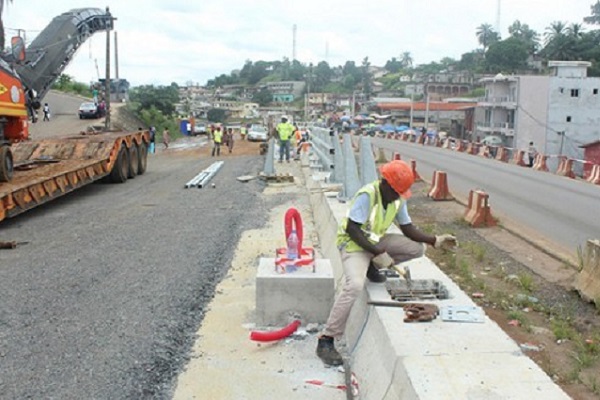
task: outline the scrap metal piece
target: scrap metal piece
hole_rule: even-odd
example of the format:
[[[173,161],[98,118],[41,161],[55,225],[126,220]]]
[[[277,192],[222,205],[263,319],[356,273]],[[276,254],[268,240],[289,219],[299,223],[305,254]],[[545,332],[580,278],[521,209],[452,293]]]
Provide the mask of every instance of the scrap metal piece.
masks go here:
[[[439,312],[439,308],[435,304],[421,303],[411,303],[409,304],[405,304],[403,307],[405,314],[404,322],[430,322],[438,316]]]
[[[460,322],[483,323],[485,322],[483,311],[480,307],[472,306],[443,306],[440,312],[440,316],[443,321],[452,322]]]
[[[417,280],[411,279],[410,283],[405,280],[391,279],[386,282],[386,289],[393,300],[403,302],[419,300],[426,300],[445,299],[449,298],[449,294],[447,288],[440,282],[436,280]]]

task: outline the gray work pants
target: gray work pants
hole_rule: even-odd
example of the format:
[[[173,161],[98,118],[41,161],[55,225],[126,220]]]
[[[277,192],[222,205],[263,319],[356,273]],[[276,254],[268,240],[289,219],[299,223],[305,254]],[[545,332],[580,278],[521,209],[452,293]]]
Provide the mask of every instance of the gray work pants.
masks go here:
[[[342,289],[335,301],[322,334],[333,337],[341,337],[344,332],[349,314],[355,301],[358,297],[363,289],[365,283],[367,270],[373,255],[367,251],[349,252],[342,250],[341,254],[344,273]],[[425,248],[424,244],[415,242],[400,234],[386,234],[381,238],[379,246],[383,248],[394,260],[396,264],[402,262],[423,256]]]

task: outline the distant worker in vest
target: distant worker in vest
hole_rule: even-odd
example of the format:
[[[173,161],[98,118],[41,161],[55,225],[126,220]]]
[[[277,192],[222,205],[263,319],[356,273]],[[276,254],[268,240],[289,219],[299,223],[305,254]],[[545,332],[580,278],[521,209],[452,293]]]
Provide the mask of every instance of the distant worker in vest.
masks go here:
[[[277,125],[276,129],[279,139],[279,153],[280,151],[279,163],[283,163],[284,153],[287,162],[290,163],[290,140],[292,136],[295,129],[293,125],[288,122],[288,118],[284,115],[281,119],[281,123]]]
[[[316,352],[318,357],[327,365],[335,366],[343,364],[343,359],[334,344],[334,339],[339,338],[344,334],[348,317],[354,303],[362,291],[367,277],[371,282],[382,283],[386,281],[386,275],[379,270],[392,269],[396,264],[423,256],[426,243],[436,248],[452,248],[458,245],[455,236],[447,234],[436,236],[424,233],[413,225],[407,210],[407,199],[411,196],[410,188],[415,180],[411,167],[403,161],[395,160],[380,167],[381,179],[363,186],[356,194],[351,203],[347,217],[340,224],[337,235],[337,245],[341,255],[344,277],[343,286],[330,312],[326,325],[319,338]],[[393,222],[400,228],[402,234],[386,233]]]
[[[223,133],[220,126],[216,126],[213,131],[212,133],[213,145],[212,153],[212,157],[216,156],[214,155],[220,156],[220,149],[223,138]]]

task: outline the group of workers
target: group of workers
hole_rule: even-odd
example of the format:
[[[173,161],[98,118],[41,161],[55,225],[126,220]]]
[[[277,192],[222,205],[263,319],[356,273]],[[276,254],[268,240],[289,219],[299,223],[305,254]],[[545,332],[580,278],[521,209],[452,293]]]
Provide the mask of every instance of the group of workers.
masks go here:
[[[229,128],[219,125],[211,125],[210,130],[210,134],[213,142],[213,146],[211,156],[220,156],[221,145],[225,145],[227,147],[230,154],[233,152],[234,142],[234,135],[233,128],[229,127]],[[245,129],[241,129],[242,140],[245,140],[245,136],[247,131]]]
[[[303,144],[309,142],[309,134],[308,130],[300,130],[297,125],[294,125],[288,121],[288,117],[283,116],[280,123],[276,126],[276,134],[279,145],[279,163],[282,163],[285,156],[286,162],[290,163],[291,142],[294,142],[296,146],[295,153],[295,158],[299,157]]]

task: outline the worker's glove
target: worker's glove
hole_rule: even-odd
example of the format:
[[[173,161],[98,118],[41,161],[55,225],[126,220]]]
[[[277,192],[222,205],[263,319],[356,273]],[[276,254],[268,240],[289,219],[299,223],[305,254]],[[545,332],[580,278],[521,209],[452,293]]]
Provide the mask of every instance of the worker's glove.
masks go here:
[[[453,249],[457,247],[458,246],[458,242],[455,236],[448,234],[441,234],[443,235],[439,235],[435,236],[435,239],[434,248],[439,249]]]
[[[384,252],[372,258],[371,263],[378,269],[388,269],[393,267],[395,263],[393,259],[387,252]]]

